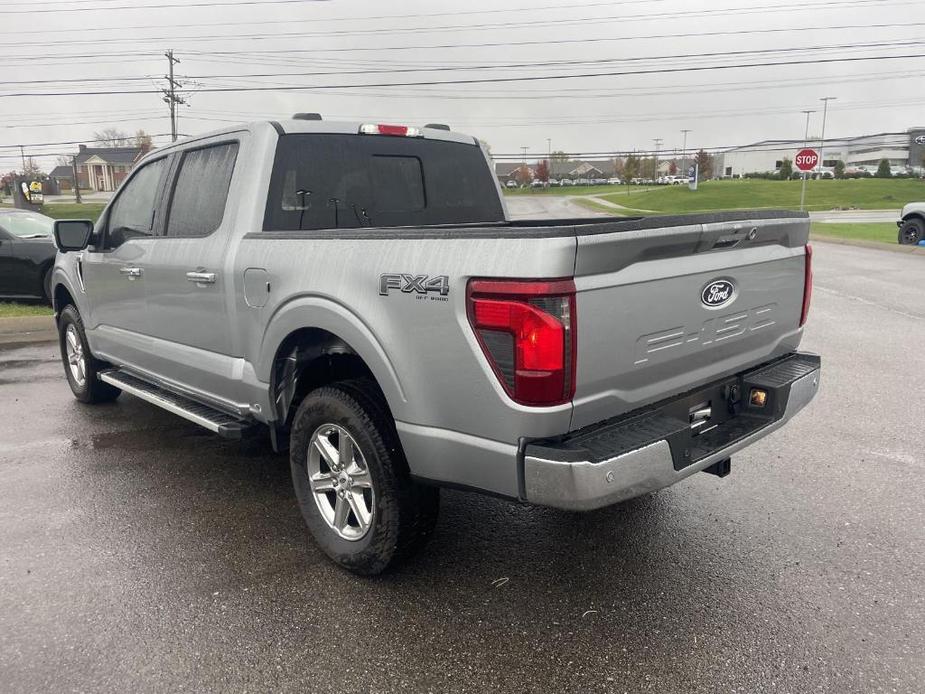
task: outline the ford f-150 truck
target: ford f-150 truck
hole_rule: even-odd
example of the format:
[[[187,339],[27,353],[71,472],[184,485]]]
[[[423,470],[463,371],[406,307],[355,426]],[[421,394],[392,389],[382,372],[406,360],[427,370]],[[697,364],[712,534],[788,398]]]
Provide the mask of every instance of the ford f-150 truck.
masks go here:
[[[595,509],[676,483],[699,470],[726,475],[731,455],[780,427],[813,398],[819,383],[820,357],[798,352],[811,294],[811,254],[805,213],[764,211],[639,218],[512,221],[480,141],[438,125],[420,128],[372,123],[333,123],[303,114],[290,120],[242,125],[156,149],[140,161],[96,222],[59,220],[54,229],[59,252],[52,283],[63,364],[73,394],[83,403],[109,402],[125,391],[229,438],[267,430],[276,451],[288,450],[297,503],[316,542],[334,561],[357,573],[380,573],[416,551],[435,526],[440,486],[475,490],[519,501],[573,510]]]

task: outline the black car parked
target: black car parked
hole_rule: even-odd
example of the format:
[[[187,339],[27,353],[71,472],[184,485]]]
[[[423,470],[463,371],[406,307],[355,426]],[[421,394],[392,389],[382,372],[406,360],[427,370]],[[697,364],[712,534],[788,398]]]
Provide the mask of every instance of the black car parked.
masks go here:
[[[53,238],[53,219],[35,212],[16,209],[0,209],[0,298],[11,298],[50,299],[50,280],[57,250]]]

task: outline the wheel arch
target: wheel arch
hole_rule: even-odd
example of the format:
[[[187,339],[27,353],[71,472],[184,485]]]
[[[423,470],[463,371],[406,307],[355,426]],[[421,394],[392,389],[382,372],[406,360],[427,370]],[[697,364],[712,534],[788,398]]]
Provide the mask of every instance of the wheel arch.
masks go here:
[[[406,399],[395,369],[383,346],[364,323],[344,306],[314,298],[292,303],[276,312],[265,333],[256,367],[258,380],[268,384],[268,398],[274,411],[270,418],[281,431],[287,431],[293,412],[306,393],[315,388],[340,380],[365,378],[375,382],[393,416],[402,410]]]
[[[914,219],[925,223],[925,211],[920,211],[916,210],[916,211],[911,212],[902,217],[902,221],[905,222]]]

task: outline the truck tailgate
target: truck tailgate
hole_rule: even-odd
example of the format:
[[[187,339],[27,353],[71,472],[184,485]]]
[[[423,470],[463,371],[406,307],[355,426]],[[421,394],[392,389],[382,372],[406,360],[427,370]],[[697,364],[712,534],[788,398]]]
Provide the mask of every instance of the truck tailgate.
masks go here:
[[[624,413],[796,350],[802,334],[800,324],[805,280],[805,250],[810,220],[799,215],[776,217],[684,224],[684,218],[647,219],[648,228],[578,235],[575,275],[578,334],[576,386],[572,430]]]

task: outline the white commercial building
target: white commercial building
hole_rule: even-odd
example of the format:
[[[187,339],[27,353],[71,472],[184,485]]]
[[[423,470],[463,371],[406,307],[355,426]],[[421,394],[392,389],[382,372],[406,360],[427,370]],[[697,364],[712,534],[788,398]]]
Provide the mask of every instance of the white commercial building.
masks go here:
[[[925,128],[915,128],[902,132],[882,133],[855,137],[826,139],[823,146],[818,139],[807,141],[806,146],[821,151],[823,157],[822,170],[831,173],[837,160],[844,162],[847,171],[866,170],[875,173],[881,160],[888,160],[893,173],[906,172],[922,173],[925,162]],[[714,169],[716,175],[727,177],[738,177],[752,173],[770,173],[778,171],[784,158],[792,160],[804,145],[804,140],[768,140],[729,150],[717,154],[717,165]]]

